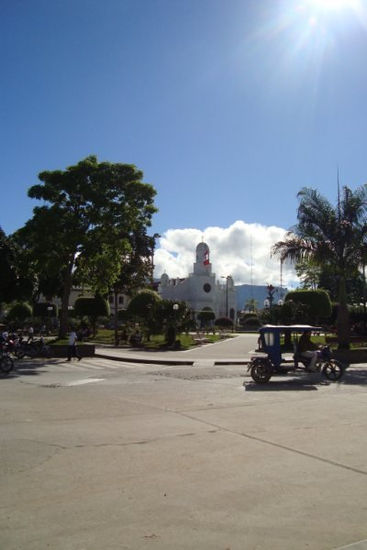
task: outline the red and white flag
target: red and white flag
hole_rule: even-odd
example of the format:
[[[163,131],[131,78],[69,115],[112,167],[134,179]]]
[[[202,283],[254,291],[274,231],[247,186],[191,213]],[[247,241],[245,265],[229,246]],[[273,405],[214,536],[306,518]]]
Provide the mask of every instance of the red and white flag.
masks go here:
[[[204,259],[203,264],[205,265],[209,265],[209,251],[206,251],[204,255]]]

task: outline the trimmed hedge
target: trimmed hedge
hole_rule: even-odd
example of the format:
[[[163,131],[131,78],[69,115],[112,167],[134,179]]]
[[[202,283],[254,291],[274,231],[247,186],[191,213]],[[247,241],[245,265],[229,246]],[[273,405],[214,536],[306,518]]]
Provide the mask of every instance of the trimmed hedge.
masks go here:
[[[302,304],[309,307],[309,315],[315,320],[326,319],[330,318],[332,311],[332,307],[329,295],[326,291],[321,289],[313,290],[300,289],[298,290],[288,292],[285,298],[285,302],[291,301],[298,304]]]

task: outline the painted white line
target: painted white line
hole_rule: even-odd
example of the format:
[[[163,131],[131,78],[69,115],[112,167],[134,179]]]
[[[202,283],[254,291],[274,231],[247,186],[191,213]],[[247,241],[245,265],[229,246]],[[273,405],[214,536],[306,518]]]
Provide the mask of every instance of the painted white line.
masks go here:
[[[86,368],[96,369],[103,370],[109,369],[112,370],[117,370],[121,368],[121,366],[125,366],[125,363],[121,362],[119,362],[117,366],[116,364],[113,365],[109,363],[102,361],[97,362],[100,366],[91,365],[88,363],[83,362],[83,366]],[[108,361],[110,360],[106,360],[104,361]]]
[[[93,379],[89,378],[91,379],[76,380],[78,381],[71,382],[68,384],[66,385],[71,386],[77,386],[90,383],[99,382],[104,380],[104,378]]]
[[[81,365],[85,368],[99,370],[103,370],[103,367],[99,366],[97,366],[88,364],[86,365]],[[78,368],[77,366],[76,368]]]
[[[103,370],[103,367],[92,365],[84,363],[82,364],[78,363],[76,366],[76,364],[72,365],[72,364],[69,365],[65,365],[65,368],[72,369],[76,371],[77,369],[80,370],[87,370],[91,369],[98,370]]]

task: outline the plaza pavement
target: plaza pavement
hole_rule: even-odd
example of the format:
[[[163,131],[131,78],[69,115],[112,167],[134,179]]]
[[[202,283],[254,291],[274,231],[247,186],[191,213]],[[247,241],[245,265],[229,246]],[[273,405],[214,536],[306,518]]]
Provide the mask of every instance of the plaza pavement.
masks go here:
[[[367,365],[353,365],[341,383],[329,383],[317,375],[294,375],[273,379],[264,386],[254,384],[242,364],[252,353],[253,341],[245,335],[217,345],[204,346],[191,352],[155,353],[156,363],[147,363],[147,356],[135,351],[116,357],[117,350],[109,349],[110,358],[98,356],[69,363],[62,359],[19,362],[15,374],[0,380],[0,550],[342,550],[367,550]],[[174,358],[188,357],[189,363],[163,363]]]
[[[111,359],[145,363],[185,365],[222,365],[226,364],[243,365],[247,363],[254,354],[257,344],[258,334],[246,333],[244,334],[234,335],[232,338],[221,340],[213,344],[203,344],[189,350],[182,351],[178,350],[174,351],[141,351],[132,348],[96,347],[96,356]]]

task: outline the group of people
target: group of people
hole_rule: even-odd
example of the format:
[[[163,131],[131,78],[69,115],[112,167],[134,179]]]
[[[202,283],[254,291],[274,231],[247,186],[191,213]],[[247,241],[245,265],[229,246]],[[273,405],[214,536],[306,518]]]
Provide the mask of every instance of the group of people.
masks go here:
[[[34,330],[32,326],[31,326],[26,329],[14,331],[9,330],[5,327],[1,333],[0,338],[1,342],[6,342],[10,339],[15,341],[20,339],[27,342],[28,343],[32,342],[34,338]]]
[[[77,345],[78,336],[74,329],[72,329],[69,334],[68,341],[67,356],[67,360],[71,361],[72,357],[76,357],[80,362],[81,358]],[[3,328],[5,329],[0,333],[0,344],[7,344],[10,340],[17,341],[20,339],[23,339],[23,335],[20,335],[17,333],[10,332],[7,328]],[[32,326],[27,329],[26,336],[27,340],[22,340],[28,343],[32,343],[34,336],[34,330]]]

